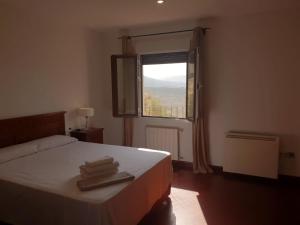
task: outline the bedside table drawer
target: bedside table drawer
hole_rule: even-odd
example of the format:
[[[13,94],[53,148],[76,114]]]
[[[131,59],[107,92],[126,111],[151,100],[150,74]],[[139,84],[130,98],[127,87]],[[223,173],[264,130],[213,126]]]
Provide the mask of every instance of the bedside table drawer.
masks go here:
[[[71,136],[76,138],[80,141],[88,142],[99,143],[103,143],[103,128],[90,128],[87,130],[75,130],[70,132],[70,134]]]
[[[89,142],[99,143],[103,143],[103,134],[102,130],[98,132],[92,132],[88,134],[87,133],[86,141]]]

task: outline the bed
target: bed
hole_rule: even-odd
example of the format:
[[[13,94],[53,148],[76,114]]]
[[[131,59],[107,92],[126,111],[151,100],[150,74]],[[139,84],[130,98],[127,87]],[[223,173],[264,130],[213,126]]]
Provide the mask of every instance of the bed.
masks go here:
[[[69,137],[65,136],[64,112],[55,113],[10,119],[0,120],[0,197],[1,201],[0,208],[0,221],[18,225],[135,225],[157,204],[167,197],[170,192],[170,186],[172,175],[171,158],[169,153],[154,150],[81,142]],[[126,171],[136,176],[133,181],[114,185],[85,192],[81,192],[76,185],[79,175],[78,166],[84,162],[102,157],[107,155],[111,156],[120,162],[120,171]],[[13,148],[17,154],[7,160],[1,160],[1,149]],[[33,147],[37,148],[32,152]]]

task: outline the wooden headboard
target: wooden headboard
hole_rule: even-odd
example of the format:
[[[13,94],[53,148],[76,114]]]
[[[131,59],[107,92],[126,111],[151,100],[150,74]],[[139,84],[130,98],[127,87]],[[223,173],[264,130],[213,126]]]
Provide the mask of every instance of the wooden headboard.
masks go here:
[[[18,144],[44,137],[58,134],[65,135],[65,120],[64,116],[65,112],[57,112],[37,115],[6,119],[0,120],[0,148],[6,146]]]

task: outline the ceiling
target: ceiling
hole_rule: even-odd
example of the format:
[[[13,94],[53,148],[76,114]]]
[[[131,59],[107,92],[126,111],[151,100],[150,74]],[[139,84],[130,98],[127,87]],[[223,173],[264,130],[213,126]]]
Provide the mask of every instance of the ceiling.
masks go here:
[[[300,0],[166,0],[165,5],[158,5],[155,0],[0,0],[0,3],[4,3],[14,7],[18,7],[23,12],[29,13],[45,19],[62,22],[100,28],[121,27],[157,23],[206,18],[208,17],[231,16],[256,13],[261,12],[300,7]]]

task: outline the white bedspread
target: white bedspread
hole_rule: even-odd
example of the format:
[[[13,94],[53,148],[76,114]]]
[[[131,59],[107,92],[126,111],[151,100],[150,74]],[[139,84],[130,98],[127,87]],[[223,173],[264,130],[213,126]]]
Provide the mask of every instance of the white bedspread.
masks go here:
[[[135,225],[150,210],[153,205],[164,193],[170,184],[172,175],[170,155],[165,152],[98,144],[79,142],[74,142],[69,144],[0,164],[0,220],[20,225]],[[76,185],[79,173],[79,167],[83,162],[95,160],[106,155],[112,156],[120,163],[119,171],[127,171],[137,178],[132,182],[123,183],[93,190],[86,192],[80,192]]]

